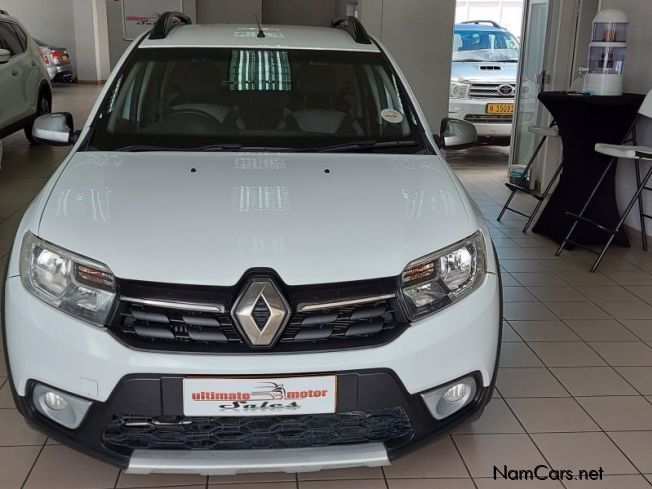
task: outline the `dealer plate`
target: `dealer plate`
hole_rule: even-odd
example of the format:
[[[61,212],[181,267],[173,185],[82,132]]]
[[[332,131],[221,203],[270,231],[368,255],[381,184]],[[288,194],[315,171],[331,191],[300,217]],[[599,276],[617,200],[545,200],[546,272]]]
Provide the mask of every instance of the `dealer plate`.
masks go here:
[[[317,377],[265,378],[240,378],[236,379],[202,378],[186,378],[183,382],[183,404],[185,416],[253,417],[258,416],[283,416],[334,413],[336,409],[337,389],[337,376]]]
[[[486,114],[514,114],[514,103],[491,103],[486,105]]]

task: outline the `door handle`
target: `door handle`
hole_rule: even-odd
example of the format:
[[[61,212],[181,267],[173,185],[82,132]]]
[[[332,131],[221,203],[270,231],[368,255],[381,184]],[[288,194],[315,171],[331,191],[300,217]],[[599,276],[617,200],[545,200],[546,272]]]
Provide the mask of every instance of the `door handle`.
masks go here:
[[[34,67],[36,67],[36,63],[33,59],[31,62],[31,66]]]
[[[12,72],[12,76],[16,77],[20,74],[19,73],[18,69],[14,69]]]

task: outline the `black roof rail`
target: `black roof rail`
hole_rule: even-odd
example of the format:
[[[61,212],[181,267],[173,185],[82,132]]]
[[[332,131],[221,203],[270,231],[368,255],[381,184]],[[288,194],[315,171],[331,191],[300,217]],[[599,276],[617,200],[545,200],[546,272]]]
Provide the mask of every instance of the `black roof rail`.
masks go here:
[[[180,12],[167,11],[160,15],[149,36],[149,39],[157,40],[160,39],[165,39],[174,28],[182,24],[189,25],[193,23],[190,17]]]
[[[490,20],[473,20],[469,21],[465,21],[460,23],[463,24],[477,24],[475,25],[483,24],[487,24],[491,25],[496,28],[503,28],[501,25],[494,21]]]
[[[7,16],[9,16],[9,15],[8,11],[4,9],[0,9],[0,14]]]
[[[334,28],[341,28],[349,33],[356,43],[363,44],[372,44],[371,38],[362,24],[359,19],[353,16],[344,17],[338,18],[332,21],[331,26]]]

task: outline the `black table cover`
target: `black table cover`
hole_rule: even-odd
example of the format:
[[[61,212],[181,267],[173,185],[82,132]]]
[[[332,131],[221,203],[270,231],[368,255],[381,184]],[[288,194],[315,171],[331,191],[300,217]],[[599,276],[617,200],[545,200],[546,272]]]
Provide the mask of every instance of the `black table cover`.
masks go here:
[[[564,169],[558,185],[532,231],[549,237],[561,244],[574,221],[564,213],[569,212],[578,214],[611,158],[595,152],[595,143],[621,144],[633,123],[644,97],[640,95],[630,94],[619,96],[590,96],[574,95],[561,92],[544,92],[539,95],[539,100],[547,108],[558,125],[564,153]],[[615,185],[616,165],[614,165],[594,199],[585,216],[611,228],[615,227],[620,218],[616,197]],[[609,237],[606,233],[586,223],[579,223],[572,240],[587,245],[604,244]],[[615,245],[630,246],[627,238],[622,230],[613,241]]]

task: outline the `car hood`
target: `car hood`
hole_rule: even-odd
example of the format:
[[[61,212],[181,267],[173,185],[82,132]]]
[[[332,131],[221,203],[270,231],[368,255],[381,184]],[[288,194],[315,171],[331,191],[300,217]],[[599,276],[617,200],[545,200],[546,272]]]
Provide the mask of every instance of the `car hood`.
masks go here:
[[[515,83],[517,75],[518,63],[494,62],[452,62],[452,69],[451,80],[459,82],[498,82]]]
[[[235,285],[247,270],[255,268],[274,269],[288,285],[343,282],[398,275],[409,262],[465,238],[472,233],[459,184],[438,156],[395,155],[180,153],[109,153],[81,152],[74,155],[58,179],[43,210],[39,231],[41,238],[107,265],[118,278],[156,282],[204,285]]]

